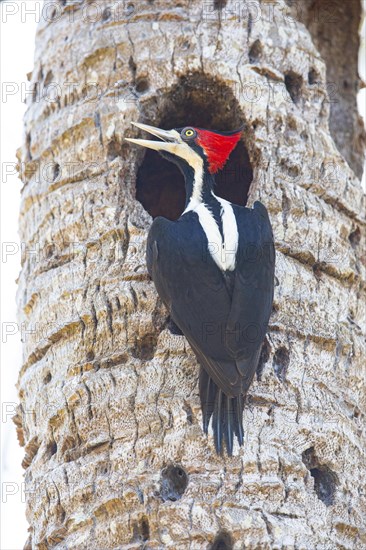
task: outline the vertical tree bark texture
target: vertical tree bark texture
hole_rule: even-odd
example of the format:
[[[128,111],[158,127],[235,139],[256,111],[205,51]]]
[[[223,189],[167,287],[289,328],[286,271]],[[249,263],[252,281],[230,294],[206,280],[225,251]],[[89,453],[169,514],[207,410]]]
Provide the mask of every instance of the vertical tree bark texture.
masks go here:
[[[366,548],[365,445],[365,364],[362,358],[365,312],[364,219],[364,199],[359,180],[336,146],[329,129],[330,100],[326,90],[326,64],[321,55],[323,35],[313,38],[305,26],[294,19],[293,2],[268,2],[140,0],[136,3],[66,1],[47,13],[38,28],[34,74],[29,78],[34,90],[25,118],[26,140],[18,154],[23,182],[20,229],[24,250],[18,297],[20,317],[24,334],[24,362],[19,379],[20,406],[16,421],[20,440],[25,446],[24,462],[30,535],[27,549],[218,549],[301,549]],[[234,158],[219,182],[223,195],[236,191],[239,201],[260,199],[267,207],[273,224],[277,255],[275,304],[256,379],[244,413],[245,445],[230,458],[215,455],[212,437],[203,435],[198,393],[198,364],[184,337],[174,334],[145,267],[145,242],[151,219],[149,213],[176,216],[182,205],[181,179],[160,157],[149,157],[122,139],[138,135],[130,121],[140,121],[167,128],[188,124],[227,131],[246,123],[239,157]],[[356,104],[338,95],[337,111],[348,112],[332,121],[338,135],[355,135]],[[356,49],[344,43],[352,70],[353,94],[357,93]],[[348,17],[335,25],[339,35],[356,32]],[[334,66],[345,52],[335,51]],[[359,2],[347,1],[345,11]],[[362,135],[356,145],[363,152]]]

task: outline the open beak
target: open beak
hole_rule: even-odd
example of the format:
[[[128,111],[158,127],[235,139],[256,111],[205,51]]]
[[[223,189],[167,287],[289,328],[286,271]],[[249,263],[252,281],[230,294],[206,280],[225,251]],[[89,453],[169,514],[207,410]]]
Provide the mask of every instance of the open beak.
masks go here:
[[[166,151],[173,154],[177,154],[177,148],[179,148],[179,133],[174,130],[167,131],[162,129],[156,128],[152,126],[140,123],[132,122],[133,125],[140,129],[145,131],[154,136],[159,138],[164,141],[149,140],[129,138],[125,138],[125,140],[138,145],[152,149],[158,151]]]

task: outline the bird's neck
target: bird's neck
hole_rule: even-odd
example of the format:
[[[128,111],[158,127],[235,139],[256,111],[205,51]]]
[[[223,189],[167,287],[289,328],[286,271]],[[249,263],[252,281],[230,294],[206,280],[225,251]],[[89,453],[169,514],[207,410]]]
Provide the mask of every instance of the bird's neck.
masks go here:
[[[214,176],[204,170],[198,170],[196,169],[185,172],[186,196],[186,206],[182,216],[193,212],[195,215],[195,223],[199,224],[207,240],[207,249],[210,255],[218,267],[223,272],[234,271],[236,264],[236,255],[238,247],[239,236],[235,214],[232,205],[227,201],[217,196],[213,192],[214,182]],[[192,227],[197,227],[197,225],[192,225]]]
[[[186,201],[184,213],[193,210],[198,206],[203,203],[209,206],[215,199],[213,192],[215,182],[213,174],[211,174],[202,166],[195,170],[192,170],[185,174]]]

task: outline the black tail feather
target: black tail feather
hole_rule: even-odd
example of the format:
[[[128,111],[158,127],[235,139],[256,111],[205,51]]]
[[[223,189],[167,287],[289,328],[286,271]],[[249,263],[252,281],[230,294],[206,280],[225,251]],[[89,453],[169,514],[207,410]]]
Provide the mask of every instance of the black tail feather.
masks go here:
[[[200,395],[203,418],[203,429],[206,434],[208,433],[208,425],[212,416],[214,422],[212,422],[216,452],[221,455],[223,451],[223,439],[225,440],[226,448],[229,456],[232,455],[234,435],[238,438],[239,446],[243,444],[244,435],[242,423],[242,419],[244,403],[244,396],[240,396],[232,398],[226,396],[213,381],[201,366],[200,373]]]
[[[227,451],[230,457],[232,454],[233,445],[234,427],[234,399],[232,398],[225,397],[226,402],[224,423],[225,429],[225,438]]]
[[[214,441],[217,454],[222,454],[223,449],[222,446],[222,441],[224,422],[223,423],[225,413],[224,402],[225,397],[222,390],[218,389],[216,394],[214,410],[213,415],[213,421]]]
[[[244,433],[242,423],[243,412],[244,406],[244,397],[245,396],[241,395],[233,399],[234,405],[233,417],[234,429],[236,435],[240,446],[243,445]]]
[[[205,370],[202,367],[200,370],[200,380],[199,384],[200,392],[200,397],[202,408],[203,418],[203,429],[206,434],[208,433],[208,427],[210,419],[213,413],[216,391],[217,387],[212,380],[207,374]],[[205,406],[202,405],[205,402]]]

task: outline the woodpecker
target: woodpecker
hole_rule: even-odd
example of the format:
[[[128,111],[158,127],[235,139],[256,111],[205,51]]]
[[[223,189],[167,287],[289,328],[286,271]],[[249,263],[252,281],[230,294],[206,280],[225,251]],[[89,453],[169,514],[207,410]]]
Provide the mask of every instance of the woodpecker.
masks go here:
[[[148,234],[146,258],[148,271],[162,300],[166,306],[174,323],[186,337],[200,364],[199,389],[203,420],[203,430],[207,435],[211,417],[216,452],[222,456],[225,441],[228,456],[232,455],[235,435],[241,447],[244,437],[242,418],[245,397],[255,374],[273,303],[275,257],[271,224],[265,206],[257,200],[251,208],[235,205],[215,195],[215,174],[222,169],[241,137],[242,129],[231,132],[210,131],[191,126],[166,130],[140,123],[131,124],[161,140],[127,139],[132,143],[158,151],[163,157],[176,164],[184,175],[186,198],[185,209],[177,221],[171,221],[163,217],[155,218]]]

